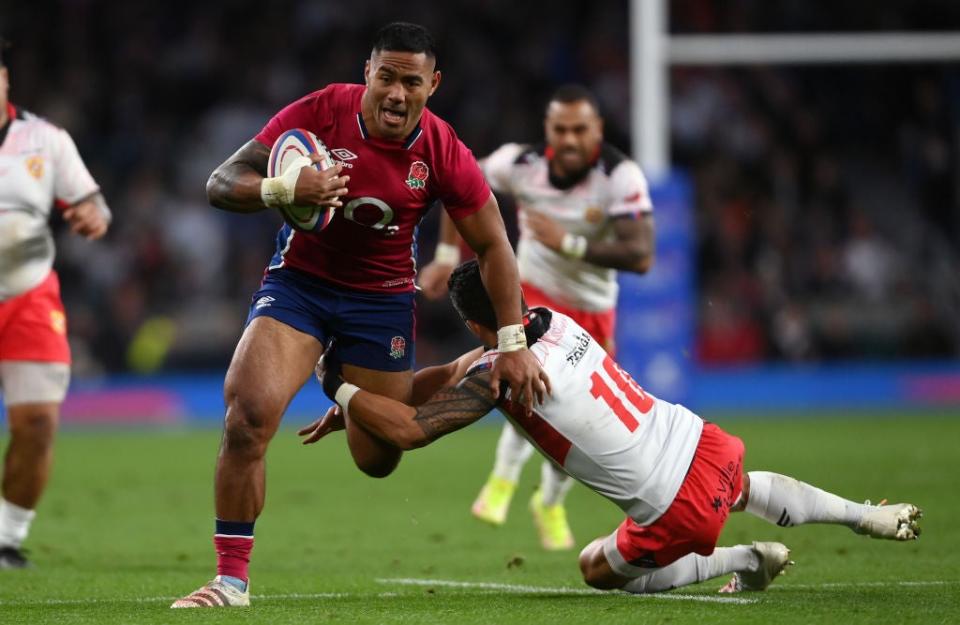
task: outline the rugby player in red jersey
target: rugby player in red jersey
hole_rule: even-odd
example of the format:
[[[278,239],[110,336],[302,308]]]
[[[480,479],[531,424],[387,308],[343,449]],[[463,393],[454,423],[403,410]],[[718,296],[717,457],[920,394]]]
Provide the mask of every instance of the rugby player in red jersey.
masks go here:
[[[0,382],[11,435],[4,459],[0,516],[0,569],[23,568],[29,564],[21,549],[35,515],[35,508],[46,486],[52,463],[54,437],[70,376],[70,351],[66,334],[67,326],[57,273],[53,269],[54,243],[48,220],[56,206],[74,233],[95,240],[106,234],[112,215],[67,131],[10,103],[8,70],[0,57]]]
[[[491,389],[497,389],[501,378],[532,407],[534,398],[549,392],[549,380],[527,350],[523,332],[516,262],[495,200],[472,155],[449,126],[424,107],[441,82],[432,37],[422,26],[393,22],[379,31],[364,69],[365,85],[332,84],[291,104],[276,114],[258,134],[212,173],[206,189],[213,205],[236,212],[252,212],[287,204],[338,207],[332,222],[320,233],[305,233],[283,226],[260,289],[253,297],[248,320],[225,379],[226,418],[215,478],[217,575],[210,583],[174,603],[173,607],[248,605],[248,564],[253,542],[253,524],[263,509],[265,453],[289,402],[311,374],[329,339],[336,338],[346,380],[400,401],[410,401],[413,381],[415,244],[416,228],[428,208],[439,199],[477,256],[499,320],[499,347],[506,352],[491,376]],[[305,128],[320,137],[338,164],[322,172],[305,166],[291,185],[290,179],[264,178],[271,146],[279,135],[292,128]],[[350,426],[346,434],[356,466],[373,477],[385,477],[396,467],[402,451],[371,436],[365,429]]]

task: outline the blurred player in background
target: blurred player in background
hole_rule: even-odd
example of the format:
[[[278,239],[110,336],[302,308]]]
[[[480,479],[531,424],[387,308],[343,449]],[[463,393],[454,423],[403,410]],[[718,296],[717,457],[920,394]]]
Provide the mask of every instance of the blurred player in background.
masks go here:
[[[612,534],[591,541],[580,553],[580,566],[585,582],[593,587],[639,593],[659,592],[733,573],[735,577],[720,591],[764,590],[789,563],[789,551],[782,543],[766,542],[717,548],[716,543],[730,512],[744,510],[783,528],[815,522],[844,525],[857,533],[877,538],[904,541],[918,537],[921,511],[913,504],[873,505],[852,502],[784,475],[759,471],[743,473],[744,442],[685,408],[648,395],[573,318],[541,307],[527,313],[526,336],[531,349],[552,378],[554,392],[531,413],[521,409],[510,396],[494,398],[486,378],[499,355],[496,350],[480,347],[445,365],[417,371],[414,396],[424,400],[415,408],[346,383],[337,372],[336,349],[329,356],[323,379],[324,392],[337,403],[320,419],[298,432],[310,444],[351,422],[361,424],[377,436],[403,449],[420,448],[497,410],[510,420],[549,460],[616,505],[628,516]],[[473,334],[486,346],[496,343],[496,320],[474,260],[457,267],[449,281],[452,303]]]
[[[533,396],[549,391],[548,381],[524,342],[516,262],[497,204],[470,151],[457,138],[452,128],[424,107],[440,83],[433,38],[422,26],[395,22],[379,30],[364,69],[365,84],[332,84],[293,103],[274,116],[258,135],[213,172],[206,188],[212,205],[236,212],[252,212],[283,205],[339,207],[330,225],[320,233],[302,233],[283,226],[260,289],[253,297],[247,323],[226,376],[224,392],[227,409],[215,480],[217,576],[212,582],[172,604],[174,608],[248,605],[248,568],[255,522],[265,503],[265,452],[290,401],[311,374],[329,339],[336,338],[346,378],[401,401],[411,400],[414,354],[415,228],[431,203],[441,199],[461,235],[477,254],[496,309],[504,363],[490,382],[497,389],[500,376],[532,406]],[[337,166],[323,171],[304,166],[295,177],[264,178],[272,144],[285,130],[303,128],[315,133],[337,159]],[[360,469],[374,477],[388,476],[400,460],[401,451],[352,426],[347,434],[353,458]]]
[[[645,274],[654,260],[654,222],[646,179],[637,164],[603,140],[603,124],[595,97],[584,87],[569,85],[559,88],[548,102],[544,124],[546,143],[534,146],[506,143],[480,163],[491,188],[515,197],[519,212],[520,235],[517,256],[524,297],[529,306],[545,306],[574,318],[610,353],[614,353],[618,269]],[[533,447],[507,422],[498,441],[493,470],[471,509],[476,517],[494,525],[503,525],[523,466],[533,453]],[[540,485],[529,502],[543,547],[549,550],[570,549],[575,545],[562,502],[573,481],[549,462],[542,463]],[[445,293],[446,281],[459,258],[455,229],[446,217],[441,223],[441,239],[434,261],[423,270],[420,283],[428,297],[437,298]]]
[[[98,187],[85,166],[69,133],[9,102],[9,74],[2,58],[4,45],[0,39],[0,380],[11,438],[5,454],[0,507],[0,569],[23,568],[29,564],[21,548],[35,515],[35,508],[45,488],[51,469],[54,437],[70,376],[70,352],[66,335],[67,327],[57,274],[53,269],[54,245],[48,219],[56,206],[74,233],[94,240],[104,236],[112,217]]]

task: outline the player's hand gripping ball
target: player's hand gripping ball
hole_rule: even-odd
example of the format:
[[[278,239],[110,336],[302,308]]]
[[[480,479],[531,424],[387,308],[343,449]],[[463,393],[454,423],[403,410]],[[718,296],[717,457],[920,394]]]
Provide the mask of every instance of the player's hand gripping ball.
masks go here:
[[[286,171],[294,167],[299,169],[305,166],[314,166],[319,172],[334,167],[334,160],[321,140],[309,131],[301,129],[291,129],[279,136],[273,146],[268,161],[267,176],[271,178],[283,176]],[[336,207],[320,206],[306,206],[282,205],[277,207],[286,222],[294,229],[305,232],[320,232],[332,221]],[[323,160],[315,163],[311,162],[308,155],[317,154]]]

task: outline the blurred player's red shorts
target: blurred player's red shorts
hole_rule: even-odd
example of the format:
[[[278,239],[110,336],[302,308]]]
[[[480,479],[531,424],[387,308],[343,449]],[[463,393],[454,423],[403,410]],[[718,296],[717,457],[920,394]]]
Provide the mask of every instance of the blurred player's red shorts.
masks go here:
[[[615,356],[615,309],[600,312],[586,311],[570,308],[554,301],[547,294],[530,284],[525,282],[521,284],[525,302],[529,308],[544,306],[568,316],[575,321],[589,333],[611,356]]]
[[[70,353],[66,332],[66,317],[60,294],[58,275],[52,270],[42,283],[30,290],[0,303],[0,361],[10,360],[70,363]]]
[[[674,501],[664,514],[649,526],[640,526],[629,518],[618,527],[616,539],[617,549],[628,564],[645,568],[662,567],[690,553],[711,555],[731,508],[741,493],[744,446],[740,439],[725,432],[715,424],[705,423],[691,467]]]

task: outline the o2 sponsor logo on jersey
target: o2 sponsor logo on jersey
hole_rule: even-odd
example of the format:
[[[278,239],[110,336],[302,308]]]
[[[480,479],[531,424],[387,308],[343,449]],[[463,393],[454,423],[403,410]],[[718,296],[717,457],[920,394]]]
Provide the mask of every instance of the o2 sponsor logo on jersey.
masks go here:
[[[401,358],[405,355],[405,350],[406,344],[405,339],[401,336],[394,336],[391,340],[391,346],[389,354],[391,358],[397,360]]]
[[[406,183],[410,189],[415,190],[423,189],[429,176],[429,168],[423,161],[416,161],[411,164]]]
[[[394,217],[394,210],[383,200],[370,196],[364,196],[352,200],[343,207],[343,217],[358,224],[372,228],[378,231],[382,231],[384,235],[389,236],[395,235],[399,230],[399,226],[390,225]],[[373,219],[361,218],[359,208],[369,206],[379,211],[380,217]],[[370,210],[363,211],[368,218]]]

